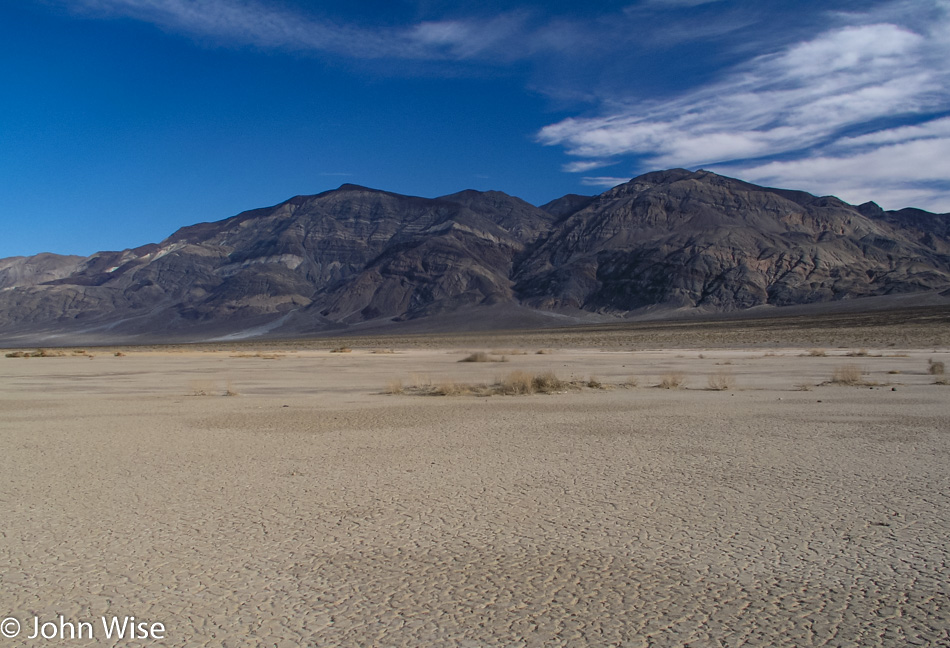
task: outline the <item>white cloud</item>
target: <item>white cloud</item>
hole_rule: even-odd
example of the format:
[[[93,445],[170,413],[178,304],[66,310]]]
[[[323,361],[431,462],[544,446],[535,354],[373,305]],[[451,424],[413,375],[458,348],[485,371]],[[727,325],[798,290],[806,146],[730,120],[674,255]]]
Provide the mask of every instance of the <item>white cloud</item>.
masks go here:
[[[243,0],[79,0],[71,3],[62,2],[73,12],[102,16],[123,16],[150,23],[172,30],[199,36],[216,38],[259,46],[295,49],[313,49],[354,52],[358,49],[366,56],[373,56],[389,47],[377,36],[362,30],[326,23],[320,23],[288,11],[272,8],[256,2]]]
[[[617,177],[582,177],[581,184],[588,186],[604,187],[611,188],[624,183],[628,182],[631,178]]]
[[[833,195],[856,205],[872,199],[886,209],[898,209],[910,206],[941,212],[950,212],[950,134],[939,137],[923,137],[854,152],[849,150],[838,155],[815,155],[796,160],[732,166],[713,169],[757,183],[787,187],[807,187],[810,192]],[[888,131],[893,134],[902,129]]]
[[[582,160],[568,163],[562,166],[562,170],[571,173],[580,173],[595,169],[614,165],[617,162],[602,160]]]
[[[945,137],[950,137],[950,116],[914,125],[882,130],[859,136],[843,138],[838,142],[838,146],[852,148],[856,147],[898,143],[916,140]]]
[[[893,25],[870,25],[833,32],[775,55],[759,57],[724,80],[674,99],[632,106],[605,117],[567,120],[543,128],[538,137],[545,144],[564,144],[571,154],[588,157],[611,156],[628,153],[648,154],[656,164],[700,165],[738,158],[777,154],[809,147],[843,129],[878,118],[937,107],[950,93],[941,82],[950,81],[950,72],[919,67],[916,51],[924,45],[924,38]]]
[[[503,48],[503,44],[512,40],[524,29],[525,16],[521,14],[504,14],[489,20],[455,20],[424,22],[412,27],[406,32],[410,42],[425,49],[432,47],[450,54],[451,58],[466,59],[495,52]]]
[[[488,19],[423,22],[405,27],[375,29],[316,20],[304,14],[274,7],[258,0],[74,0],[55,0],[75,13],[101,17],[122,16],[153,24],[169,30],[236,44],[289,50],[330,52],[357,58],[444,59],[456,60],[513,50],[507,44],[516,41],[526,16],[516,13],[507,13]]]
[[[850,24],[834,27],[812,39],[751,60],[729,72],[718,81],[670,99],[626,105],[599,117],[566,119],[541,129],[537,137],[543,144],[564,146],[569,154],[586,158],[639,155],[645,167],[660,168],[726,165],[753,173],[748,179],[773,179],[778,185],[809,189],[831,186],[827,175],[846,169],[859,174],[866,163],[884,164],[884,157],[861,146],[912,143],[928,134],[946,134],[947,120],[875,134],[873,126],[896,118],[915,119],[950,109],[950,41],[945,37],[950,29],[950,3],[940,0],[899,4],[912,17],[916,32],[903,24],[875,20],[875,15],[847,15]],[[931,153],[944,144],[943,153],[950,157],[945,139],[934,139],[928,143],[891,150],[891,155],[906,155],[906,165],[889,165],[891,181],[895,188],[916,182],[926,170],[909,155]],[[931,206],[940,202],[941,196],[916,184],[914,193]],[[779,155],[795,159],[771,164],[746,162]],[[856,129],[872,130],[867,134],[847,139],[845,134]],[[933,15],[925,27],[919,14],[925,10]],[[894,5],[888,8],[887,18],[895,18]]]

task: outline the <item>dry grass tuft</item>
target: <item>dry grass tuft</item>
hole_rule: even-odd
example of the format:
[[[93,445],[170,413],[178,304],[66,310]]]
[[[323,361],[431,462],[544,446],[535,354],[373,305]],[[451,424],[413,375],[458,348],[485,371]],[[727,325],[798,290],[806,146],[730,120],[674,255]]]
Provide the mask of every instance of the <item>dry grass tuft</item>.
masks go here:
[[[274,353],[270,354],[265,354],[261,352],[257,352],[255,353],[241,353],[231,354],[231,358],[258,358],[262,359],[269,360],[279,359],[285,357],[283,354],[278,354]]]
[[[552,372],[547,372],[540,374],[532,374],[522,371],[515,371],[510,373],[504,378],[493,385],[494,393],[509,395],[526,395],[536,393],[552,393],[563,390],[566,384],[562,381]]]
[[[372,354],[395,354],[396,352],[392,349],[376,349],[371,351]]]
[[[507,395],[525,395],[534,393],[533,382],[533,376],[527,372],[521,371],[514,371],[496,383],[499,393]]]
[[[114,354],[115,357],[124,357],[126,354],[120,351],[116,351]]]
[[[391,381],[385,393],[396,394],[408,393],[413,395],[444,396],[474,395],[478,396],[548,394],[562,391],[570,385],[562,381],[552,372],[533,374],[522,371],[515,371],[491,384],[459,383],[447,379],[434,386],[430,381],[422,384],[418,383],[408,388],[403,387],[401,381]]]
[[[864,373],[861,368],[853,364],[837,366],[833,371],[830,383],[851,386],[865,385],[867,384],[863,377]]]
[[[827,357],[827,352],[823,349],[817,348],[813,348],[808,351],[806,355],[812,357]]]
[[[33,352],[16,351],[5,354],[7,358],[35,358],[64,357],[67,353],[60,351],[52,351],[40,348]],[[74,352],[85,356],[85,351]]]
[[[450,396],[462,395],[471,391],[472,387],[469,385],[459,383],[449,380],[443,380],[429,392],[431,395]]]
[[[531,381],[536,391],[540,393],[553,393],[559,391],[563,391],[567,384],[559,379],[558,379],[554,372],[549,371],[535,375]]]
[[[796,390],[801,391],[812,391],[813,387],[811,383],[802,382],[795,385]]]
[[[941,361],[934,361],[932,358],[928,360],[928,373],[931,375],[945,375],[945,363]]]
[[[851,351],[846,354],[849,357],[866,357],[870,354],[867,349],[862,348],[856,351]]]
[[[950,385],[950,377],[945,376],[941,375],[936,377],[934,381],[934,385]]]
[[[587,383],[587,387],[594,389],[600,389],[604,387],[604,386],[596,376],[591,375]]]
[[[503,355],[499,357],[494,357],[486,352],[478,351],[480,352],[475,352],[458,361],[461,362],[466,362],[470,363],[481,362],[508,362],[507,357]]]
[[[678,389],[684,387],[687,381],[685,374],[681,372],[673,372],[663,376],[660,381],[660,383],[656,386],[663,389]]]
[[[723,370],[709,376],[708,379],[708,386],[710,390],[719,391],[723,391],[733,389],[735,385],[735,378],[731,371]]]
[[[190,382],[191,396],[214,396],[218,395],[227,397],[234,396],[240,395],[234,388],[231,381],[227,381],[222,388],[217,381],[210,379],[195,379]]]
[[[634,376],[630,376],[619,386],[626,388],[636,388],[639,384],[639,379]]]
[[[352,351],[353,350],[349,347],[343,346],[342,347],[338,347],[331,350],[330,352],[333,353],[351,353]]]
[[[554,350],[548,349],[539,349],[536,353],[537,355],[541,355],[552,354]]]

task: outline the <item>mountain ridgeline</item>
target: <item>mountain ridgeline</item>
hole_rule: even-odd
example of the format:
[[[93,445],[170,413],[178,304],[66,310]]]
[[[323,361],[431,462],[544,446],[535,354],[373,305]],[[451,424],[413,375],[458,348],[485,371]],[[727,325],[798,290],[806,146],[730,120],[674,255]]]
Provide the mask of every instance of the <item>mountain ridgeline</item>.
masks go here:
[[[91,340],[210,339],[318,334],[341,330],[368,330],[413,321],[485,328],[604,319],[689,310],[728,312],[766,305],[783,306],[912,293],[950,294],[950,216],[914,210],[884,211],[872,202],[856,207],[832,197],[761,187],[703,171],[673,170],[646,174],[594,197],[569,195],[538,208],[501,192],[466,191],[433,199],[406,196],[350,185],[314,196],[299,196],[273,207],[252,210],[224,220],[184,227],[160,243],[82,258],[53,255],[0,259],[0,340],[40,342],[57,335]]]

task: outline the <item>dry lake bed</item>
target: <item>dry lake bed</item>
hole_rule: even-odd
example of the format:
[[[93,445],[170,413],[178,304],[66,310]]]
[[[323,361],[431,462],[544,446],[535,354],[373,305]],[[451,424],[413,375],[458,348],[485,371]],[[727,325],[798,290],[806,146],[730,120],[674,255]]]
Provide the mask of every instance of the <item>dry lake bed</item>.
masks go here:
[[[575,342],[541,349],[527,338],[500,349],[451,341],[430,345],[352,347],[351,351],[291,345],[64,350],[58,357],[0,358],[0,612],[3,646],[78,645],[235,646],[950,646],[950,388],[936,363],[950,361],[947,347],[810,348],[806,347],[653,349]],[[552,373],[560,381],[523,396],[503,393]],[[479,350],[492,362],[458,362]]]

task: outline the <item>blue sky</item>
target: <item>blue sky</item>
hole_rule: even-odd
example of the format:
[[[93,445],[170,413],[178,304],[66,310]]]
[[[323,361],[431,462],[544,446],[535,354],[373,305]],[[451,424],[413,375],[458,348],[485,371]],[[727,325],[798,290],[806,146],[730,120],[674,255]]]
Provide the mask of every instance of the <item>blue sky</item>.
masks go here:
[[[950,0],[800,0],[633,0],[595,3],[408,0],[326,3],[286,0],[0,0],[0,257],[48,252],[83,254],[159,241],[182,225],[228,217],[238,212],[353,183],[430,198],[468,188],[501,190],[539,204],[568,193],[596,193],[646,171],[670,167],[705,168],[757,183],[831,194],[853,203],[874,200],[886,208],[914,206],[950,213]]]

